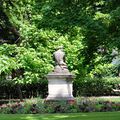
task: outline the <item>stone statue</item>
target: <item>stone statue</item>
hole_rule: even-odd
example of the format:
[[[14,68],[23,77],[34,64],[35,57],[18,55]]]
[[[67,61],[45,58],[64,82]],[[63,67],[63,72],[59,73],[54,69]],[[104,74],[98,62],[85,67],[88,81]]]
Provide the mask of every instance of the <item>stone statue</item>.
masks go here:
[[[54,59],[56,64],[53,71],[47,74],[47,76],[46,76],[48,80],[48,95],[46,99],[46,103],[48,101],[54,102],[63,100],[67,101],[67,103],[71,103],[71,101],[74,102],[74,98],[72,92],[73,92],[72,81],[74,77],[74,75],[70,72],[69,71],[65,62],[65,54],[63,50],[63,46],[61,46],[56,49],[56,50],[53,54]]]
[[[56,65],[61,65],[59,66],[63,65],[66,65],[65,61],[64,63],[65,58],[65,54],[63,50],[63,46],[60,46],[56,49],[58,50],[53,53],[53,54],[55,58]]]
[[[55,59],[56,65],[54,71],[55,72],[68,72],[67,66],[65,62],[65,54],[63,50],[63,46],[59,46],[55,52],[54,51],[53,55]]]

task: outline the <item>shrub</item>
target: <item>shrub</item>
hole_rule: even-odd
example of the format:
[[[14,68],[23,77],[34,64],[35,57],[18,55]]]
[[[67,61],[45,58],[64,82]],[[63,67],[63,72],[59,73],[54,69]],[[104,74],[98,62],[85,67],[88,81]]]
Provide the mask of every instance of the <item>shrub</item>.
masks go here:
[[[106,100],[93,98],[85,97],[81,97],[76,99],[76,103],[72,104],[69,103],[69,102],[61,100],[59,101],[49,101],[45,102],[39,98],[37,99],[33,99],[27,100],[23,102],[18,102],[14,103],[4,104],[1,106],[0,107],[0,113],[7,114],[27,114],[50,113],[68,113],[85,112],[99,112],[116,111],[120,111],[120,101],[115,102],[115,101]]]
[[[71,113],[75,112],[78,112],[78,108],[77,104],[73,103],[72,104],[68,102],[70,101],[63,100],[60,100],[56,101],[48,101],[44,104],[46,104],[46,108],[50,111],[48,112],[57,113],[67,113],[65,112],[69,113],[73,112]]]
[[[78,107],[79,105],[79,110],[82,112],[100,112],[115,111],[120,111],[120,102],[115,102],[108,100],[92,98],[81,98],[79,99],[78,97],[77,102]]]
[[[74,96],[81,96],[79,95],[86,96],[97,96],[112,95],[119,95],[120,93],[117,93],[112,90],[115,89],[120,89],[119,87],[120,83],[120,78],[115,77],[113,78],[109,78],[105,77],[107,78],[87,78],[80,80],[82,79],[74,81]]]

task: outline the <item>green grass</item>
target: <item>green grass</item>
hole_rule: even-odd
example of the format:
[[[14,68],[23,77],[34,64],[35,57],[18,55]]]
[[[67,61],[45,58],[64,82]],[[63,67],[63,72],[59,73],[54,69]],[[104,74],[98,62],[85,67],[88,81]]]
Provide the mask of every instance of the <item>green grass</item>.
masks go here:
[[[110,97],[106,98],[108,97],[104,98],[97,97],[96,100],[101,101],[107,101],[116,102],[120,102],[120,97],[114,97],[112,98],[113,97],[108,98]]]
[[[0,116],[0,120],[120,120],[120,112],[94,112],[90,113],[76,113],[72,114],[74,113],[68,114],[1,114]]]
[[[75,99],[79,101],[84,100],[97,101],[103,101],[101,102],[105,101],[116,102],[120,102],[120,97],[78,97]]]

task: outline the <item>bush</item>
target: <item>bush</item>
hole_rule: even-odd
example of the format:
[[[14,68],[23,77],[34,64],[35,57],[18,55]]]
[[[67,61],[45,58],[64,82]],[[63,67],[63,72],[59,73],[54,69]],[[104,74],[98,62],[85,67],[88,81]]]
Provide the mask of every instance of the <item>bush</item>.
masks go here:
[[[107,78],[87,78],[80,80],[82,79],[74,81],[74,96],[81,96],[79,95],[86,96],[98,96],[113,95],[119,95],[120,93],[117,94],[117,93],[112,90],[115,89],[120,89],[119,87],[120,83],[120,78],[115,77],[113,78],[109,78],[105,77]]]
[[[118,102],[108,100],[92,98],[78,98],[77,100],[77,104],[79,107],[80,112],[100,112],[115,111],[120,111],[120,101]]]
[[[79,111],[78,108],[77,104],[74,102],[75,103],[70,103],[70,101],[63,100],[60,100],[56,101],[47,101],[45,104],[48,111],[49,109],[49,112],[56,113],[74,113],[75,111],[75,113]]]

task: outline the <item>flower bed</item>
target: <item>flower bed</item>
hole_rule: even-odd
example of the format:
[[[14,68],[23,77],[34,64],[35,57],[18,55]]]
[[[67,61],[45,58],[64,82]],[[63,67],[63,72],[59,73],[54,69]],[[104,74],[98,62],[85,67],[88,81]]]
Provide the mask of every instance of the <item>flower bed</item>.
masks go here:
[[[44,101],[44,100],[37,98],[38,99],[34,99],[26,100],[22,102],[10,103],[1,105],[0,108],[0,113],[15,114],[28,114],[45,113],[68,113],[85,112],[99,112],[116,111],[120,111],[120,102],[118,101],[105,100],[92,98],[78,98],[76,99],[76,103],[72,104],[69,104],[69,103],[65,101],[61,101],[51,102],[49,104],[45,102]]]

